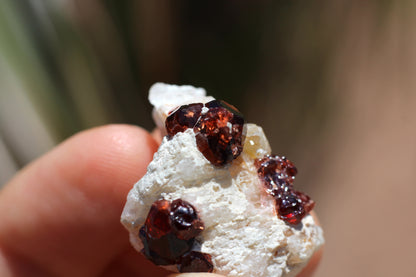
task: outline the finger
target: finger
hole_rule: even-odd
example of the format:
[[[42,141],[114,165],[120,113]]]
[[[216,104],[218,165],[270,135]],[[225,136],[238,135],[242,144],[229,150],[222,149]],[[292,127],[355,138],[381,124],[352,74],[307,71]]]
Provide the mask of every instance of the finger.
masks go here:
[[[69,276],[93,276],[104,270],[116,258],[122,256],[130,249],[127,233],[118,221],[129,189],[146,172],[146,167],[158,145],[147,132],[137,127],[120,125],[102,127],[81,133],[68,140],[46,155],[27,167],[0,192],[0,249],[9,266],[22,261],[30,267],[36,268],[52,275]],[[142,259],[136,262],[140,268]]]
[[[157,142],[160,144],[162,142],[163,136],[162,132],[159,128],[155,128],[151,133],[152,136],[155,140]]]
[[[131,247],[128,247],[127,251],[118,256],[108,267],[104,269],[102,274],[100,274],[100,277],[106,277],[133,276],[138,277],[142,276],[163,277],[172,273],[154,264],[148,260],[141,254]]]

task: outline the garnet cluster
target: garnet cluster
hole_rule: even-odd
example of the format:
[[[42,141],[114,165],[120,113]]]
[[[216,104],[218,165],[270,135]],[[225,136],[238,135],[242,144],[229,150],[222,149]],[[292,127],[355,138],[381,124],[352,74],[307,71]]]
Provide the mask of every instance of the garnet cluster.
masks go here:
[[[295,225],[301,222],[302,218],[309,212],[312,210],[315,204],[313,200],[311,200],[309,196],[299,191],[294,190],[293,186],[293,182],[297,173],[297,169],[292,162],[284,157],[280,157],[275,155],[269,155],[264,158],[256,160],[255,163],[258,169],[258,175],[262,180],[267,192],[273,196],[276,202],[276,207],[279,218],[291,224]]]
[[[150,260],[157,265],[177,265],[179,272],[212,272],[213,268],[212,260],[210,255],[196,251],[192,251],[196,245],[195,237],[199,235],[204,229],[204,224],[198,216],[195,208],[189,203],[181,199],[177,199],[171,202],[166,200],[159,200],[153,203],[147,217],[144,226],[140,228],[139,236],[144,246],[142,253]]]
[[[166,120],[166,129],[169,137],[172,138],[177,132],[183,132],[189,128],[193,128],[196,135],[196,140],[199,151],[215,166],[221,166],[231,162],[241,154],[243,147],[243,135],[244,119],[237,109],[224,101],[213,100],[205,104],[197,103],[180,106],[176,110],[172,111]]]

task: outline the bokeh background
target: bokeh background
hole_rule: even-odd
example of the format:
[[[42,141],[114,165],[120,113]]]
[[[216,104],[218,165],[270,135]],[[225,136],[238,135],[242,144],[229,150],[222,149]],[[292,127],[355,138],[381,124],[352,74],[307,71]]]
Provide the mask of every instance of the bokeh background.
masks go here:
[[[318,203],[316,207],[326,234],[325,254],[315,276],[416,276],[416,224],[415,220],[416,168],[416,1],[363,1],[359,0],[275,1],[177,1],[57,0],[53,1],[1,0],[0,5],[0,184],[4,184],[21,168],[76,132],[99,125],[111,123],[125,123],[143,126],[149,130],[153,128],[147,96],[148,89],[156,81],[205,87],[209,94],[234,104],[244,113],[248,121],[263,126],[275,153],[285,155],[297,165],[299,172],[295,185],[312,196]]]

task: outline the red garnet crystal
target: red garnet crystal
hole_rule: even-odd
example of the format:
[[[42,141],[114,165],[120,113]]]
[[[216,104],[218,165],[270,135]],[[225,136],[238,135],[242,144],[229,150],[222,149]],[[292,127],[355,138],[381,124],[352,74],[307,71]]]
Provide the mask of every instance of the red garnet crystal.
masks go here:
[[[204,224],[198,216],[195,208],[189,203],[181,199],[177,199],[172,202],[165,200],[159,200],[153,203],[146,219],[144,226],[140,229],[139,236],[144,246],[142,252],[148,259],[159,265],[168,265],[180,263],[183,256],[191,251],[195,242],[195,237],[199,235],[204,229]]]
[[[149,235],[145,225],[140,229],[139,236],[143,244],[143,248],[142,253],[150,260],[157,265],[169,265],[176,264],[179,260],[181,256],[185,254],[191,250],[194,243],[194,239],[186,240],[182,240],[177,238],[174,234],[170,233],[157,239],[153,238]]]
[[[275,155],[269,155],[264,158],[256,160],[255,164],[258,169],[258,174],[261,179],[262,180],[267,192],[271,194],[275,198],[278,217],[290,224],[294,225],[299,224],[304,216],[313,209],[315,203],[310,197],[303,193],[293,189],[293,182],[297,173],[297,170],[293,163],[284,157],[280,157]]]
[[[269,155],[264,158],[255,161],[255,165],[257,166],[259,176],[269,183],[277,182],[283,185],[291,186],[295,177],[297,170],[293,163],[285,157],[280,157],[275,155],[273,156]]]
[[[181,106],[172,112],[166,120],[166,128],[169,138],[172,138],[176,133],[184,131],[189,128],[193,128],[196,135],[196,140],[198,148],[203,155],[213,164],[217,166],[221,166],[230,162],[241,154],[243,147],[243,135],[244,119],[237,109],[224,101],[213,100],[205,104],[198,103]],[[203,112],[203,107],[207,110]]]
[[[170,219],[170,202],[166,200],[160,200],[153,203],[147,217],[145,224],[146,230],[149,236],[153,238],[159,238],[163,236],[168,234],[171,230]]]
[[[293,192],[288,192],[287,194],[283,194],[280,198],[276,198],[276,205],[279,217],[283,220],[289,223],[294,225],[298,224],[305,215],[305,210],[301,199],[296,196]]]
[[[241,154],[243,147],[243,133],[244,121],[243,117],[235,108],[223,101],[212,100],[205,105],[209,110],[203,115],[194,128],[196,135],[197,144],[198,148],[211,163],[217,166],[221,166],[230,162]]]
[[[302,203],[304,207],[306,213],[308,213],[314,208],[315,204],[315,202],[307,195],[302,192],[298,191],[292,191],[295,193]]]
[[[199,218],[194,207],[187,202],[180,199],[172,201],[171,208],[171,216],[172,228],[177,237],[181,239],[186,240],[193,238],[200,234],[204,228],[203,222]]]
[[[173,137],[176,133],[180,132],[184,132],[187,128],[193,128],[199,119],[201,114],[201,112],[203,105],[202,103],[196,103],[194,104],[184,105],[171,112],[167,118],[165,123],[167,132],[169,137]]]
[[[188,272],[212,272],[213,270],[213,265],[211,257],[209,254],[199,252],[195,251],[191,251],[185,255],[181,258],[181,261],[178,267],[179,272],[183,273]]]

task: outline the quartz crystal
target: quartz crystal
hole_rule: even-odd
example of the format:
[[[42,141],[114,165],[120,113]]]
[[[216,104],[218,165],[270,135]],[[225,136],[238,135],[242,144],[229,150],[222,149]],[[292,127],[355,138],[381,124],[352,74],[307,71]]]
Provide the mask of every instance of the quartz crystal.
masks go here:
[[[245,124],[246,128],[246,132],[243,149],[246,154],[252,159],[259,159],[264,157],[271,152],[271,148],[268,141],[265,136],[262,128],[261,127],[251,123]]]

